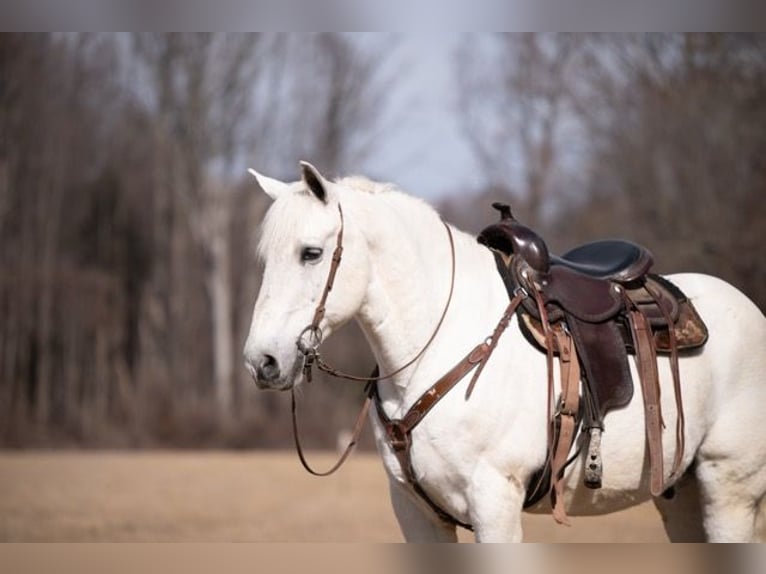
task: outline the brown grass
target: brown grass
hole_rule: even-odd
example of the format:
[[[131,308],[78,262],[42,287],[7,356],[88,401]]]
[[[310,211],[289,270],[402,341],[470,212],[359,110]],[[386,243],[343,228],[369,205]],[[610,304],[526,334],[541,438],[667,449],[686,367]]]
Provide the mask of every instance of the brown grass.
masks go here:
[[[161,452],[0,452],[0,541],[154,541],[387,542],[403,540],[390,507],[385,474],[376,455],[356,453],[338,475],[322,479],[309,476],[303,471],[293,453]],[[525,541],[657,542],[666,540],[658,514],[651,505],[645,505],[607,517],[574,518],[572,528],[555,525],[549,516],[524,516]],[[315,454],[310,458],[320,467],[329,465],[333,455]],[[460,540],[472,540],[469,533],[463,533]]]

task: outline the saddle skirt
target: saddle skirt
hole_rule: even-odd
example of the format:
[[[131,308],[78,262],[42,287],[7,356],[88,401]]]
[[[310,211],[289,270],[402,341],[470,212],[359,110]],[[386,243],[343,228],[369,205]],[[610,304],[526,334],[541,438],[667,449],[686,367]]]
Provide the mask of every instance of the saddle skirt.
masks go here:
[[[649,274],[646,281],[659,297],[659,302],[655,300],[644,285],[625,290],[627,296],[641,311],[649,319],[657,352],[661,354],[670,354],[671,350],[667,323],[658,305],[663,306],[672,320],[678,351],[690,351],[704,346],[708,337],[707,328],[692,304],[675,285],[663,277]],[[546,352],[545,334],[536,308],[528,304],[518,315],[522,331],[529,342],[542,352]],[[630,329],[622,322],[618,322],[617,326],[628,354],[634,355],[636,351]]]

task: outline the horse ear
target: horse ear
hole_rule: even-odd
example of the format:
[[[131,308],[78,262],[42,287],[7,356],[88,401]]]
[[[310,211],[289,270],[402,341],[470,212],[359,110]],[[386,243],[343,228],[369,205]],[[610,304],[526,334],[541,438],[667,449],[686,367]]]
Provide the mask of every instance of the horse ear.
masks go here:
[[[301,161],[300,164],[302,179],[309,189],[318,199],[324,203],[327,203],[327,190],[329,182],[325,179],[313,165],[305,161]]]
[[[283,182],[266,176],[259,173],[252,168],[248,170],[256,179],[260,186],[265,192],[270,197],[275,200],[280,196],[285,194],[290,189],[289,185]]]

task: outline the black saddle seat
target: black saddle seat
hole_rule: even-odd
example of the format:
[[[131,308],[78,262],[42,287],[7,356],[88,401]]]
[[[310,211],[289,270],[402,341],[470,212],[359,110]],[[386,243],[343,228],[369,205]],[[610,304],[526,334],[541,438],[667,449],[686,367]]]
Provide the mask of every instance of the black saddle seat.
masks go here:
[[[628,241],[620,240],[601,240],[578,246],[559,257],[551,256],[551,266],[562,266],[592,277],[626,283],[639,279],[647,273],[653,263],[653,256],[649,250],[641,246]]]

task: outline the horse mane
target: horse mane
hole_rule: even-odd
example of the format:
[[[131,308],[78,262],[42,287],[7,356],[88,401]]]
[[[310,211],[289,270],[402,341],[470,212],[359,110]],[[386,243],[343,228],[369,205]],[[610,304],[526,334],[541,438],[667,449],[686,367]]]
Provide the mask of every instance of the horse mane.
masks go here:
[[[336,180],[336,183],[341,186],[350,188],[360,192],[371,194],[379,194],[389,192],[402,191],[394,184],[375,181],[364,176],[353,175],[343,177]]]
[[[411,207],[417,209],[417,208],[424,209],[430,212],[435,212],[434,208],[429,203],[418,197],[409,194],[393,183],[389,183],[376,181],[364,176],[352,175],[335,180],[336,184],[351,191],[377,196],[385,196],[395,201],[403,201]]]
[[[426,212],[435,213],[433,207],[425,201],[417,197],[410,195],[403,191],[395,184],[376,181],[363,176],[354,175],[335,179],[334,183],[351,193],[358,193],[378,198],[386,198],[387,202],[400,203],[406,205],[422,214]],[[278,244],[285,229],[294,229],[303,224],[304,216],[302,212],[288,207],[277,202],[272,208],[268,210],[261,226],[257,248],[257,257],[261,260],[265,260],[265,254]],[[308,197],[311,193],[306,190],[296,190],[297,195]]]

